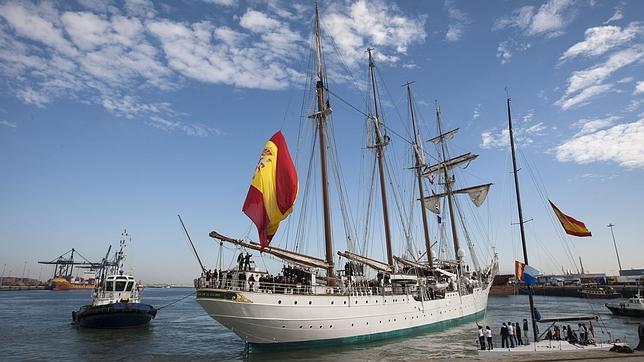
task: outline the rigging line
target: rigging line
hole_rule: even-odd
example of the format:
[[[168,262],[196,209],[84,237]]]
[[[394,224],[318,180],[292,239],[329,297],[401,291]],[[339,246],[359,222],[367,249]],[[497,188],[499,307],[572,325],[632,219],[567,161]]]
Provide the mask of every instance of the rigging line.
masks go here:
[[[325,86],[325,90],[331,95],[335,97],[343,103],[344,103],[360,114],[370,119],[372,117],[351,104],[347,101],[327,88]],[[405,142],[411,145],[414,143],[410,140],[401,135],[394,130],[387,126],[386,124],[382,123],[381,126],[388,132],[390,132]]]
[[[389,97],[392,102],[392,105],[397,115],[400,122],[407,133],[408,139],[414,139],[411,135],[410,129],[408,127],[409,122],[403,122],[401,114],[399,109],[397,106],[398,102],[394,102],[394,99],[391,94],[385,82],[379,82],[379,86],[380,84],[384,88],[386,93]],[[379,67],[375,67],[379,79],[384,79],[384,78],[379,71]],[[405,92],[401,93],[400,99],[404,98],[404,93]]]
[[[177,300],[157,308],[157,311],[165,308],[175,304],[191,296],[196,294],[196,291],[194,291],[184,296]]]
[[[523,152],[519,154],[523,158],[524,162],[528,169],[529,174],[534,185],[540,197],[543,206],[552,224],[554,229],[563,245],[572,264],[575,269],[580,270],[577,266],[573,251],[571,249],[567,237],[563,233],[556,223],[550,209],[549,205],[546,204],[547,194],[545,189],[539,183],[534,172],[534,169]]]

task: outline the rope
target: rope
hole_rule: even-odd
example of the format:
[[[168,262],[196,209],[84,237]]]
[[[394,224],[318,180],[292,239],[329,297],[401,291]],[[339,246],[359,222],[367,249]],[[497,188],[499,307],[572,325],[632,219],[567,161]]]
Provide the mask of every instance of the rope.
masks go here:
[[[161,307],[157,308],[157,310],[160,310],[177,303],[197,293],[194,291],[189,294],[184,296],[181,298],[177,300],[167,304]]]

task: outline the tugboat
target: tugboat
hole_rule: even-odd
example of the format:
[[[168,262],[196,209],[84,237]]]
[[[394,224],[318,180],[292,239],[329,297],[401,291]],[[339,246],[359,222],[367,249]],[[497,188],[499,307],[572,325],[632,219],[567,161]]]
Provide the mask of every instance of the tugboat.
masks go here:
[[[140,293],[142,288],[131,274],[124,274],[123,263],[125,256],[124,249],[129,236],[125,230],[121,238],[119,251],[115,253],[113,261],[108,261],[110,247],[102,263],[99,281],[96,285],[92,294],[92,304],[83,306],[76,312],[72,312],[73,323],[80,327],[109,329],[145,326],[149,324],[150,320],[155,318],[157,311],[153,306],[140,302]]]
[[[630,298],[625,302],[613,303],[606,303],[605,305],[613,314],[623,316],[635,317],[644,318],[644,298],[639,291],[634,297]]]

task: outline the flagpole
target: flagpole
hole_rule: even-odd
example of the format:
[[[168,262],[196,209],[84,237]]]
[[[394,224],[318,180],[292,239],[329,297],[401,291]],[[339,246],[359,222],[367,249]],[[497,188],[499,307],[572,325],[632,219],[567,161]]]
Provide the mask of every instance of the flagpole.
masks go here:
[[[511,150],[516,197],[519,221],[520,230],[522,245],[524,260],[524,265],[529,265],[525,238],[524,223],[520,195],[518,174],[515,151],[510,104],[511,100],[508,96],[507,101],[507,106],[509,130],[509,134]],[[538,337],[534,315],[534,304],[532,287],[528,283],[528,292],[532,325],[534,339],[534,343],[538,341]]]

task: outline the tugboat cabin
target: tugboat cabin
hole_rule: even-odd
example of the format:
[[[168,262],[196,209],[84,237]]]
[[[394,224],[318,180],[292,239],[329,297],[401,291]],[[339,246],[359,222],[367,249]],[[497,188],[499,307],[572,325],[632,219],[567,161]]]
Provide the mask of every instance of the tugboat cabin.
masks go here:
[[[132,299],[136,299],[131,292],[136,291],[136,285],[135,278],[130,275],[110,275],[105,278],[103,286],[98,288],[97,293],[101,303],[99,304],[106,304],[122,302],[128,302]]]

